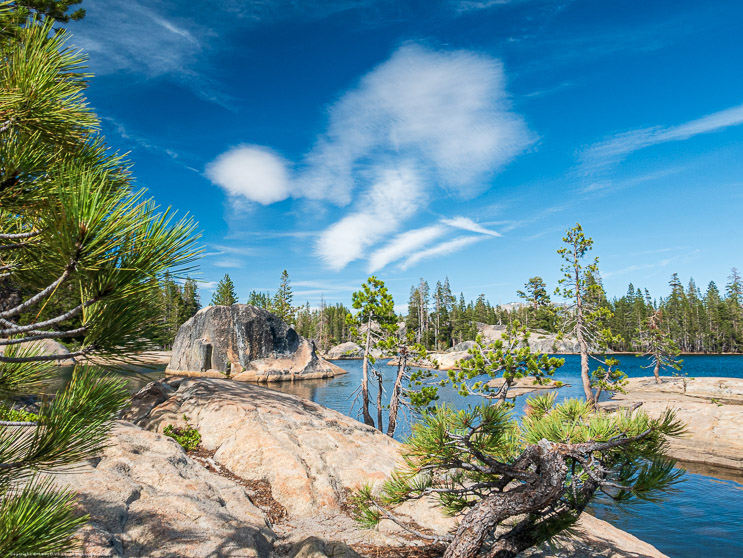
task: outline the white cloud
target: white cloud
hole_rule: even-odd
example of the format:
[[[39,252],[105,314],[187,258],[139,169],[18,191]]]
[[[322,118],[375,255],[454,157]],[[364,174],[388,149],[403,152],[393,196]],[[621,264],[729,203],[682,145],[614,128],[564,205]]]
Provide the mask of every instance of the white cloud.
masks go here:
[[[403,262],[400,269],[405,270],[424,260],[451,254],[479,241],[484,240],[484,236],[463,236],[437,245],[433,247],[416,253]]]
[[[700,134],[718,131],[728,127],[743,124],[743,104],[675,126],[666,127],[658,126],[625,132],[589,147],[581,155],[583,170],[590,173],[607,169],[620,162],[631,153],[654,145],[674,141],[682,141]]]
[[[316,250],[322,260],[336,270],[365,255],[366,251],[399,231],[416,212],[425,209],[427,200],[445,193],[455,198],[472,198],[490,187],[492,177],[535,140],[521,117],[512,111],[505,89],[505,76],[502,64],[494,58],[468,51],[437,51],[411,44],[399,48],[390,59],[368,73],[330,108],[328,126],[290,176],[288,165],[270,151],[254,146],[246,146],[228,151],[207,167],[207,175],[230,193],[265,205],[290,197],[329,201],[338,206],[350,206],[349,212],[319,235]],[[375,251],[369,268],[376,269],[403,256],[404,243],[424,242],[411,231],[410,235]],[[488,235],[498,235],[467,218],[450,219],[445,225]]]
[[[245,263],[240,260],[232,258],[228,258],[224,259],[220,259],[215,261],[211,263],[214,267],[225,268],[233,268],[233,269],[245,267]]]
[[[427,180],[453,194],[467,198],[478,194],[488,187],[490,177],[534,141],[522,118],[512,112],[505,90],[505,77],[502,64],[496,59],[468,51],[433,51],[418,45],[406,45],[399,49],[390,59],[367,74],[355,89],[348,92],[331,108],[328,129],[305,158],[297,193],[314,199],[330,199],[341,205],[351,202],[353,192],[370,166],[392,166],[402,159],[416,160],[421,168],[430,169]]]
[[[151,5],[132,0],[125,2],[95,2],[86,7],[86,17],[82,23],[72,23],[71,29],[74,34],[73,42],[90,54],[91,65],[98,75],[126,71],[142,73],[150,77],[170,73],[180,73],[194,61],[201,48],[201,43],[192,32],[154,10]],[[193,30],[197,25],[189,23]],[[115,11],[116,17],[110,15]]]
[[[373,252],[369,259],[368,266],[368,272],[372,273],[387,266],[388,264],[398,260],[419,249],[442,236],[446,232],[446,228],[438,225],[431,226],[412,230],[398,235],[387,244]]]
[[[290,194],[290,182],[285,163],[282,158],[265,148],[257,146],[243,145],[232,148],[218,157],[206,167],[206,175],[215,184],[223,188],[232,196],[241,196],[248,200],[265,205],[271,204],[286,199]]]
[[[452,227],[472,232],[498,237],[503,236],[499,233],[488,229],[468,218],[464,217],[454,217],[456,218],[442,220],[443,223]]]
[[[361,257],[368,248],[399,229],[401,222],[413,215],[422,201],[422,190],[416,175],[412,170],[403,168],[399,170],[384,170],[379,179],[363,197],[355,210],[323,232],[318,239],[316,245],[317,254],[331,269],[340,270],[349,263]]]

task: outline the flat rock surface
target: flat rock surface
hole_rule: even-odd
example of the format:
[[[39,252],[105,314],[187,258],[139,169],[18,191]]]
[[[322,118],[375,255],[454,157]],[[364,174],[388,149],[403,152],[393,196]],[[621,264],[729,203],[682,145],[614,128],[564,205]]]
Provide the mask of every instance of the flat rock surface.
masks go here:
[[[608,402],[602,405],[614,405],[627,406],[638,403],[650,416],[656,416],[667,408],[676,409],[678,418],[687,424],[687,436],[670,441],[670,456],[679,461],[704,464],[743,472],[743,437],[740,432],[743,421],[743,379],[727,378],[693,378],[661,377],[662,382],[658,385],[652,377],[630,378],[626,394],[617,394]]]
[[[139,422],[149,429],[162,430],[167,424],[184,425],[184,415],[202,435],[202,445],[213,453],[213,461],[241,479],[269,482],[272,498],[287,510],[287,516],[269,529],[261,524],[262,517],[248,501],[245,508],[231,511],[227,486],[190,479],[193,473],[181,473],[174,464],[195,462],[184,455],[172,441],[164,440],[167,447],[160,449],[163,437],[155,433],[142,431],[146,437],[135,443],[117,435],[118,443],[136,447],[114,451],[105,468],[126,471],[125,475],[107,479],[113,486],[122,485],[112,491],[111,501],[140,502],[144,490],[135,498],[128,487],[132,476],[139,483],[146,481],[152,486],[162,483],[161,491],[173,491],[176,498],[189,494],[193,502],[181,504],[172,500],[170,514],[161,523],[166,526],[178,521],[182,511],[194,506],[210,506],[221,498],[229,512],[222,527],[212,526],[206,513],[205,528],[214,531],[208,534],[205,553],[213,551],[208,541],[223,536],[222,545],[234,545],[235,533],[225,534],[232,517],[240,515],[252,532],[263,535],[255,543],[277,537],[272,557],[334,558],[355,558],[354,546],[362,556],[395,556],[394,547],[413,544],[391,522],[385,522],[376,530],[361,530],[348,515],[345,505],[347,493],[365,483],[379,483],[387,477],[398,461],[401,444],[373,429],[343,415],[306,400],[256,385],[235,383],[228,380],[184,379],[170,396],[146,412],[145,398],[153,404],[169,393],[168,389],[143,389],[137,414],[145,417]],[[583,535],[577,540],[562,538],[558,553],[548,550],[530,556],[561,556],[662,557],[653,547],[591,516],[582,519]],[[402,505],[396,512],[421,526],[440,532],[449,531],[456,526],[456,520],[444,516],[429,500]],[[149,454],[153,450],[163,452],[167,457],[164,462],[153,460]],[[122,466],[111,460],[123,451],[125,459]],[[240,487],[221,478],[232,488],[230,494],[240,494]],[[163,526],[163,532],[156,535],[165,545],[169,536]],[[99,494],[104,488],[94,485],[88,493]],[[138,456],[140,464],[131,465],[132,453]],[[384,553],[362,549],[385,548]],[[204,469],[203,475],[217,476]],[[176,555],[191,556],[185,552]]]
[[[161,431],[167,424],[182,425],[184,413],[201,434],[203,447],[216,452],[214,459],[240,477],[250,480],[266,480],[271,484],[274,498],[288,510],[290,517],[314,517],[319,510],[340,510],[346,492],[368,481],[382,481],[392,471],[398,459],[399,443],[373,428],[307,400],[259,386],[215,379],[185,379],[171,397],[153,409],[141,424],[146,428]]]
[[[532,558],[592,558],[596,557],[611,558],[669,558],[651,545],[609,524],[584,512],[575,528],[576,536],[557,535],[552,546],[545,545],[541,547],[523,552],[520,556]]]
[[[211,473],[186,455],[174,440],[121,421],[115,427],[110,445],[100,457],[86,464],[75,472],[56,475],[57,483],[68,486],[79,493],[79,506],[92,517],[90,523],[79,532],[85,555],[133,557],[166,557],[177,556],[197,558],[211,556],[268,557],[274,536],[262,511],[251,503],[244,489],[234,482]]]

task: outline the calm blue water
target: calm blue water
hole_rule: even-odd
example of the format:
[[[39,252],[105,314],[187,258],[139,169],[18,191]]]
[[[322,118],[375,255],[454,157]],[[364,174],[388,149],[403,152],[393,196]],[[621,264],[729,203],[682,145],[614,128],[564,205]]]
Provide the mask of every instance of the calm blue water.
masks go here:
[[[735,478],[737,482],[689,472],[674,494],[661,503],[637,502],[621,508],[605,500],[597,499],[591,507],[592,513],[601,518],[651,544],[672,558],[694,558],[709,555],[719,558],[743,558],[743,483],[743,478]],[[358,418],[358,404],[353,403],[361,380],[361,360],[334,361],[347,370],[348,374],[325,380],[304,380],[293,383],[271,384],[271,388],[300,396],[354,418]],[[743,356],[685,356],[683,371],[690,377],[718,376],[743,378]],[[553,376],[569,385],[558,390],[558,400],[570,397],[582,397],[578,355],[565,355],[566,364]],[[164,365],[151,369],[136,367],[117,372],[126,380],[133,393],[148,382],[163,377]],[[650,371],[641,368],[643,360],[633,356],[621,356],[622,368],[630,377],[650,375]],[[456,405],[478,404],[481,400],[474,396],[463,399],[451,390],[443,389],[440,401]],[[384,376],[384,387],[388,395],[396,368],[380,364],[379,368]],[[409,434],[412,417],[403,417],[395,437],[399,439]],[[68,381],[71,369],[62,368],[56,389]],[[517,400],[516,413],[523,409],[523,397]],[[376,391],[372,391],[372,399],[376,401]]]

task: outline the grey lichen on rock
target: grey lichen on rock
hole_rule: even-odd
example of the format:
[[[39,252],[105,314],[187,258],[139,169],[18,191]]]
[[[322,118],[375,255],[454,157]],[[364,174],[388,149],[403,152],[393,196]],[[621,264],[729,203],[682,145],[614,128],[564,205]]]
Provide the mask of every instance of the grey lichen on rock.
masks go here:
[[[167,372],[176,374],[215,377],[228,376],[232,379],[246,381],[277,381],[316,378],[326,378],[345,373],[343,369],[318,357],[314,342],[298,335],[296,331],[276,316],[266,310],[250,305],[237,304],[230,306],[210,306],[202,309],[181,326],[174,341],[171,360]]]

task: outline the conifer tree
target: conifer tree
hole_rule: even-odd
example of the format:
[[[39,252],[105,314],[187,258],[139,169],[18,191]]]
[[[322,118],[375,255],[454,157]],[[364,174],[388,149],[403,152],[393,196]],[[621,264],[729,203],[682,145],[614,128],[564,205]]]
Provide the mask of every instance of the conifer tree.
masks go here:
[[[283,270],[281,276],[280,285],[273,299],[272,312],[287,323],[292,324],[294,320],[294,314],[295,310],[292,305],[293,301],[293,296],[289,276],[287,270]]]
[[[562,256],[564,263],[561,269],[563,276],[559,281],[560,287],[554,292],[572,302],[564,318],[563,331],[576,337],[579,345],[581,364],[581,378],[586,400],[590,402],[594,400],[589,362],[589,356],[599,347],[615,339],[605,326],[605,321],[611,317],[611,313],[604,305],[605,295],[598,279],[598,257],[586,265],[584,259],[593,246],[593,240],[585,235],[579,222],[575,227],[567,230],[563,241],[566,246],[556,251]],[[607,365],[611,379],[620,379],[612,369],[612,365]],[[600,377],[604,377],[605,370],[599,371]],[[604,383],[603,387],[608,388],[610,383]]]
[[[670,336],[663,328],[663,310],[658,309],[646,320],[644,329],[641,333],[640,341],[644,351],[643,356],[649,358],[650,362],[646,368],[652,368],[656,383],[661,383],[659,374],[661,370],[669,368],[677,371],[681,369],[682,361],[677,358],[680,352],[677,346]]]
[[[221,305],[230,306],[237,303],[238,299],[236,294],[234,285],[229,275],[230,274],[225,274],[218,284],[216,289],[211,298],[211,305]]]
[[[347,322],[352,326],[355,333],[363,338],[364,346],[364,354],[362,364],[362,380],[361,389],[362,405],[361,409],[365,424],[375,427],[374,420],[369,410],[369,381],[370,365],[374,365],[375,359],[371,354],[371,350],[381,338],[392,333],[396,328],[396,317],[394,311],[394,301],[383,282],[372,275],[362,286],[361,290],[352,293],[353,308],[357,311],[355,315],[348,314]],[[378,415],[377,426],[378,430],[383,430],[381,401],[382,393],[382,375],[376,372],[379,390],[377,407]]]
[[[393,509],[407,500],[434,497],[449,515],[459,516],[457,528],[434,539],[448,544],[443,558],[474,558],[478,556],[513,558],[574,524],[599,490],[618,502],[655,498],[679,481],[681,474],[665,454],[668,438],[681,435],[685,429],[670,410],[653,420],[641,411],[610,413],[598,412],[590,401],[568,400],[556,406],[554,394],[529,399],[526,417],[517,422],[501,393],[489,393],[481,381],[459,391],[463,396],[475,392],[500,399],[499,404],[489,404],[458,411],[444,404],[425,414],[404,447],[402,463],[378,492],[369,485],[357,491],[352,500],[356,519],[365,527],[373,527],[388,519],[417,537],[432,539],[398,518]],[[548,375],[559,363],[545,355],[531,354],[527,346],[508,339],[487,352],[488,358],[477,359],[461,376],[465,381],[486,373],[489,377],[502,372],[506,380],[500,391],[508,392],[509,378]]]
[[[167,212],[157,213],[154,202],[132,188],[127,161],[110,153],[96,131],[99,123],[83,96],[86,80],[81,53],[65,47],[66,31],[53,31],[54,20],[37,20],[13,2],[0,4],[0,166],[0,283],[13,295],[3,300],[0,316],[0,456],[0,555],[59,555],[70,550],[72,533],[88,519],[77,512],[73,492],[56,488],[49,479],[39,476],[93,457],[104,447],[115,417],[128,397],[122,384],[104,377],[96,369],[76,367],[69,385],[52,399],[43,399],[38,414],[16,418],[20,411],[8,409],[15,396],[39,393],[43,383],[58,372],[48,363],[70,356],[41,354],[38,347],[20,344],[47,339],[78,340],[73,356],[99,355],[115,359],[146,346],[157,330],[158,306],[151,304],[154,289],[167,269],[186,265],[195,258],[193,224],[188,219],[173,223]],[[74,3],[50,2],[49,6]]]
[[[266,310],[271,311],[272,307],[272,298],[269,292],[259,292],[252,290],[249,295],[246,303]]]

